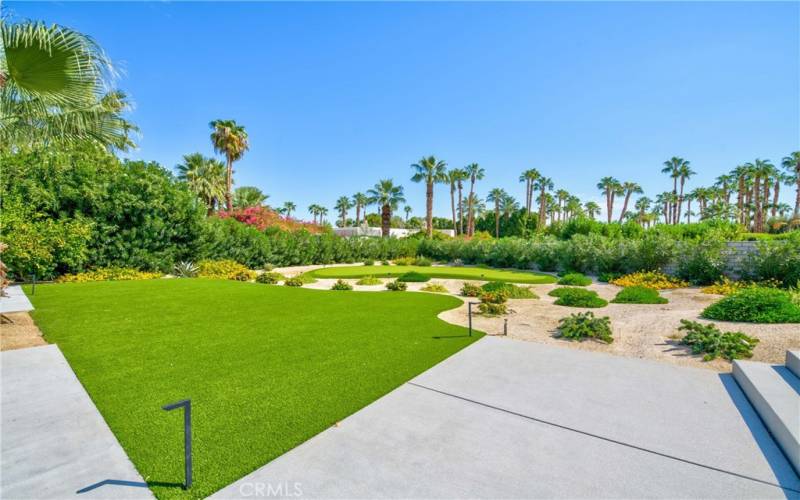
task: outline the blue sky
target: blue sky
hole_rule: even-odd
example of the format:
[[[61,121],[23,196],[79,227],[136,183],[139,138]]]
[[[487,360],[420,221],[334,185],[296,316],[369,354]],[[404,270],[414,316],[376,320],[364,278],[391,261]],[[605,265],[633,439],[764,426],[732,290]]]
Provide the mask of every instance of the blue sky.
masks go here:
[[[129,155],[174,167],[187,152],[211,153],[208,122],[216,118],[234,118],[248,129],[252,148],[237,166],[236,183],[261,187],[276,205],[291,199],[303,209],[312,202],[332,207],[338,196],[368,189],[380,178],[391,177],[405,186],[408,202],[419,216],[424,210],[424,187],[410,182],[410,164],[431,153],[456,166],[478,161],[488,171],[479,192],[501,186],[521,200],[524,196],[518,173],[532,166],[581,199],[601,199],[595,184],[604,174],[639,182],[651,198],[672,184],[660,171],[661,163],[675,154],[690,160],[698,174],[688,187],[711,183],[717,175],[758,156],[776,161],[800,146],[800,3],[162,3],[3,3],[5,13],[63,24],[92,35],[125,72],[118,85],[136,102],[131,117],[143,130],[138,149]],[[444,186],[437,187],[436,215],[448,216],[449,194]],[[781,198],[790,201],[790,187]]]

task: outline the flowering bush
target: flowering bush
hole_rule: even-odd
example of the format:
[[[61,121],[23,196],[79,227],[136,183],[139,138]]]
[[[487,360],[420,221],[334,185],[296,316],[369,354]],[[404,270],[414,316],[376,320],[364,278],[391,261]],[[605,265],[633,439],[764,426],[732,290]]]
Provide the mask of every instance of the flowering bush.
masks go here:
[[[479,313],[489,316],[493,316],[505,314],[507,313],[507,308],[506,304],[508,296],[504,292],[500,291],[494,292],[486,292],[481,295],[481,302],[478,306]]]
[[[610,283],[619,286],[625,287],[642,286],[647,288],[660,289],[669,289],[680,288],[689,286],[688,283],[680,279],[671,277],[659,271],[642,271],[630,274],[611,280]]]
[[[404,291],[407,289],[407,285],[405,282],[397,281],[391,281],[386,284],[386,286],[387,290],[394,291]]]
[[[482,288],[476,284],[465,282],[462,287],[460,292],[462,296],[471,297],[476,297],[480,296],[483,292]]]
[[[256,273],[250,270],[246,267],[232,260],[203,260],[198,263],[198,269],[197,273],[198,277],[213,278],[228,279],[240,281],[248,281],[256,279]]]
[[[114,267],[107,267],[81,273],[73,274],[65,274],[55,280],[59,283],[74,282],[105,281],[110,280],[139,280],[154,279],[162,277],[162,273],[145,272],[130,268]]]
[[[290,218],[285,217],[274,211],[268,208],[260,206],[242,208],[229,211],[219,211],[218,216],[223,219],[228,218],[233,218],[243,223],[257,228],[262,231],[268,228],[276,228],[288,231],[296,231],[301,229],[305,229],[312,233],[321,233],[324,229],[319,225]]]
[[[332,285],[331,290],[348,291],[353,290],[353,286],[341,279],[339,279]]]
[[[446,287],[440,284],[436,283],[431,283],[422,288],[421,290],[426,292],[441,293],[449,293],[449,292]]]
[[[284,281],[286,278],[282,274],[275,272],[264,272],[256,277],[256,282],[263,284],[276,284],[280,281]]]

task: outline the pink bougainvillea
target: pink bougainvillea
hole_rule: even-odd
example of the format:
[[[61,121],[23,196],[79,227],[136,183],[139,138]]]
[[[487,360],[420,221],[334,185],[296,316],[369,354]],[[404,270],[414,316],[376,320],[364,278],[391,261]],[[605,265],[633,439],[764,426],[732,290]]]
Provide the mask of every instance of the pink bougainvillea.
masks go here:
[[[264,230],[271,227],[277,227],[282,230],[291,231],[296,231],[301,229],[305,229],[313,233],[318,233],[322,232],[321,226],[312,223],[285,217],[270,208],[259,206],[240,209],[236,209],[229,211],[219,211],[218,216],[223,219],[231,217],[245,224],[255,227],[260,230]]]

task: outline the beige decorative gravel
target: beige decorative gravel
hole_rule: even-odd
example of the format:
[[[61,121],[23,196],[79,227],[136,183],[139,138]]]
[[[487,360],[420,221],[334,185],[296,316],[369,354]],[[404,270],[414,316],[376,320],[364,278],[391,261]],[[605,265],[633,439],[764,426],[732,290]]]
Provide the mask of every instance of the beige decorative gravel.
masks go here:
[[[13,323],[4,323],[0,324],[0,351],[10,350],[43,345],[48,343],[43,339],[41,331],[37,327],[28,313],[10,313],[5,315],[13,321]]]

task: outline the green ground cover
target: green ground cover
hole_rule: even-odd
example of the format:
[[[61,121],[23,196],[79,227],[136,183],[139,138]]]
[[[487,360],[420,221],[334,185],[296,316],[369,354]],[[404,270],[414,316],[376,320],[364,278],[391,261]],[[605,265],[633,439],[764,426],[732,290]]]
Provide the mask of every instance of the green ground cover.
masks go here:
[[[76,283],[38,286],[31,298],[37,309],[32,314],[49,342],[57,343],[133,462],[158,497],[204,497],[261,466],[356,411],[479,338],[481,333],[468,338],[466,329],[438,320],[437,313],[461,305],[459,298],[417,293],[347,293],[208,279],[163,279],[142,281]],[[192,398],[194,433],[194,487],[187,493],[178,486],[183,478],[181,413],[161,411],[162,405],[186,398]]]
[[[555,283],[556,279],[549,275],[529,271],[508,269],[497,269],[485,267],[426,266],[402,265],[395,265],[391,266],[343,266],[322,268],[308,273],[318,278],[359,278],[367,276],[382,278],[396,277],[409,272],[416,272],[432,278],[461,279],[467,279],[489,281],[500,281],[535,284]]]

